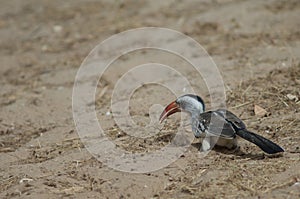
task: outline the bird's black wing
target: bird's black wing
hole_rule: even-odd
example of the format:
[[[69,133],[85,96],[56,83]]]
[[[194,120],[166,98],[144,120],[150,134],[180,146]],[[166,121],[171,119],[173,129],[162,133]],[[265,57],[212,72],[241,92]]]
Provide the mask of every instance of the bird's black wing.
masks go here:
[[[224,118],[225,118],[225,120],[235,126],[233,127],[236,129],[242,130],[240,129],[246,129],[246,127],[244,123],[243,123],[241,119],[239,119],[236,115],[229,111],[224,109],[217,109],[219,110],[214,111],[218,114]]]
[[[207,111],[209,112],[205,112],[199,115],[199,127],[203,132],[203,127],[209,133],[214,135],[229,139],[232,139],[236,137],[236,133],[235,130],[230,122],[227,121],[223,113],[224,112],[218,113],[218,111]]]

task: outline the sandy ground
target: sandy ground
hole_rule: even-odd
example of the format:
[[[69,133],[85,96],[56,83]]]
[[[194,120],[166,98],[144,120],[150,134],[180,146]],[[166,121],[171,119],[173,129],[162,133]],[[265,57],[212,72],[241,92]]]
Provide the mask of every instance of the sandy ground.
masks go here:
[[[299,111],[300,85],[300,1],[247,1],[235,0],[213,1],[164,1],[160,3],[156,1],[55,1],[14,0],[1,2],[0,11],[0,83],[0,198],[300,198],[300,115]],[[76,73],[81,63],[95,45],[112,35],[128,29],[146,26],[154,26],[170,28],[187,34],[203,45],[219,67],[227,89],[227,107],[241,117],[250,129],[274,141],[286,149],[285,154],[275,157],[268,157],[252,144],[240,140],[240,151],[213,150],[203,160],[198,157],[200,143],[196,139],[183,156],[170,165],[160,170],[143,174],[125,173],[111,169],[95,159],[84,147],[77,134],[72,116],[72,89]],[[103,97],[96,100],[96,104],[99,120],[110,137],[123,148],[132,152],[153,150],[168,144],[176,127],[177,116],[170,119],[162,130],[163,134],[143,139],[137,139],[121,133],[114,124],[112,117],[105,114],[109,109],[109,99],[117,79],[123,74],[122,70],[150,61],[140,57],[155,57],[152,51],[137,52],[130,56],[116,61],[110,71],[106,72],[98,90],[107,89]],[[131,115],[143,124],[149,122],[148,108],[155,103],[165,105],[175,97],[157,85],[140,87],[134,94],[130,104]],[[183,73],[185,69],[180,60],[169,59],[167,54],[163,59],[156,59],[166,64],[180,66]],[[262,107],[268,112],[263,118],[254,114],[254,104]],[[197,91],[209,105],[210,98],[206,90],[199,86]],[[192,74],[184,74],[196,85],[199,80]]]

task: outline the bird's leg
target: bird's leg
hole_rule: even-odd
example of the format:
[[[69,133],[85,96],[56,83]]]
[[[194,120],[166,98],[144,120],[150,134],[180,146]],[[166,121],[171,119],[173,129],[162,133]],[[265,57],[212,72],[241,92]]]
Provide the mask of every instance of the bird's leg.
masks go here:
[[[234,138],[232,142],[231,148],[228,149],[237,149],[238,147],[238,145],[237,138]]]
[[[211,148],[211,137],[210,136],[206,136],[203,140],[202,142],[201,151],[205,152],[206,151],[210,150]]]

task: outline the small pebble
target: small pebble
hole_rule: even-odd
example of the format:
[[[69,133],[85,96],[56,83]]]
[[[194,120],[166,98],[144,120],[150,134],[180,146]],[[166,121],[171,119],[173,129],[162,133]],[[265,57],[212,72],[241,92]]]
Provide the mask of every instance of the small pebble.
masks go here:
[[[60,33],[62,31],[63,27],[59,25],[55,25],[54,27],[53,25],[53,31],[56,33]]]
[[[294,95],[290,94],[288,94],[286,95],[288,99],[294,101],[298,101],[298,97]]]

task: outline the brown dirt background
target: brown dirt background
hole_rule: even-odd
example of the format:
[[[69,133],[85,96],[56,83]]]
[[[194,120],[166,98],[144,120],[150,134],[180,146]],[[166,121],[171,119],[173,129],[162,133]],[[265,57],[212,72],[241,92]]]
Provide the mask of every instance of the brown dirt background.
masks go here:
[[[0,12],[0,83],[0,198],[300,198],[300,125],[299,100],[286,97],[290,94],[300,98],[300,4],[299,0],[283,1],[243,1],[239,0],[193,1],[80,1],[12,0],[1,1]],[[83,60],[94,46],[115,33],[130,29],[145,26],[166,27],[180,31],[192,37],[205,47],[220,69],[227,88],[227,106],[244,120],[250,129],[276,142],[287,150],[283,155],[276,157],[268,157],[252,144],[240,140],[240,152],[214,150],[204,159],[199,159],[197,154],[199,145],[196,141],[182,157],[167,167],[154,172],[143,174],[131,174],[112,170],[96,160],[86,151],[77,135],[72,117],[72,88],[76,72]],[[111,118],[105,115],[109,104],[105,97],[96,101],[99,118],[104,124],[109,136],[125,149],[135,152],[157,149],[170,141],[176,118],[170,119],[164,129],[164,134],[146,139],[134,139],[118,131]],[[146,86],[139,89],[132,98],[131,114],[143,123],[150,122],[147,114],[152,102],[165,105],[173,99],[172,95],[159,87]],[[141,58],[151,52],[143,52],[134,54],[135,59],[122,59],[116,62],[112,70],[106,73],[99,89],[107,89],[105,96],[109,96],[118,77],[123,73],[118,69],[136,63],[148,63]],[[254,114],[253,109],[255,104],[265,108],[269,113],[264,117],[259,117]],[[199,89],[205,101],[209,103],[208,92]],[[193,79],[193,74],[187,74],[189,78]]]

